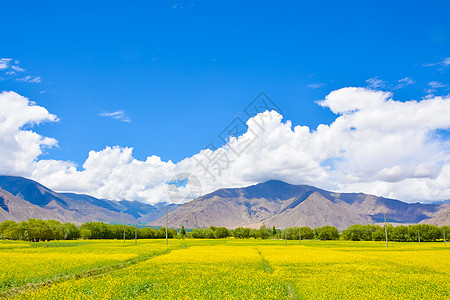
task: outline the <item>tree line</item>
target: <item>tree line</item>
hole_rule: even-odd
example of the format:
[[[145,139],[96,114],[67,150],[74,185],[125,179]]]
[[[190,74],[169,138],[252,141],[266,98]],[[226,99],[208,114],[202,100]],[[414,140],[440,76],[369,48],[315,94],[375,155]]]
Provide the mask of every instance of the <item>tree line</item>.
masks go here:
[[[86,239],[135,239],[162,239],[166,237],[166,229],[162,227],[158,229],[149,227],[139,228],[133,226],[118,224],[109,224],[101,222],[90,222],[77,226],[71,223],[63,223],[53,220],[30,219],[22,222],[6,221],[0,223],[0,239],[32,241],[36,242],[40,241]],[[341,239],[356,241],[379,241],[385,239],[385,228],[378,225],[351,225],[340,234],[337,228],[333,226],[326,226],[313,228],[307,227],[290,227],[283,230],[272,227],[266,227],[264,223],[259,229],[241,227],[231,230],[224,227],[211,226],[204,229],[194,229],[189,232],[182,226],[179,230],[167,229],[168,238],[220,239],[231,237],[242,239],[280,239],[295,240],[304,239],[337,240]],[[450,230],[450,226],[439,227],[425,224],[404,226],[387,225],[388,241],[413,242],[418,241],[420,235],[420,241],[435,241],[443,238],[444,230],[448,234]]]
[[[101,222],[91,222],[85,223],[78,227],[71,223],[64,223],[54,220],[47,220],[31,219],[18,223],[8,220],[0,223],[0,239],[32,241],[36,242],[40,241],[61,240],[88,239],[124,239],[134,239],[136,237],[142,239],[149,239],[166,238],[166,233],[165,228],[156,229],[148,227],[140,228],[136,228],[133,226],[117,224],[108,224]],[[178,231],[173,229],[168,229],[168,237],[171,238],[177,237]]]
[[[415,242],[419,241],[419,236],[421,241],[435,241],[444,238],[444,231],[446,234],[450,233],[450,226],[444,226],[440,227],[433,225],[425,224],[421,224],[405,226],[404,225],[398,226],[387,225],[385,231],[385,228],[378,225],[353,225],[344,230],[342,235],[345,240],[361,241],[380,241],[386,239],[386,230],[389,241],[408,242]]]

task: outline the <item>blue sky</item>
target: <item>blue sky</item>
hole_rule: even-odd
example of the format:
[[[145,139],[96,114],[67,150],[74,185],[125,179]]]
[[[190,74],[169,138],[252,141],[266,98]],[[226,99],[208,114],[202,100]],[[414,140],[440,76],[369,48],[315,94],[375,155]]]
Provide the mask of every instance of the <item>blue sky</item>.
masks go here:
[[[244,107],[263,90],[283,109],[283,120],[291,120],[294,125],[306,125],[313,129],[320,124],[331,124],[337,116],[328,108],[319,106],[316,102],[323,99],[332,91],[346,87],[365,87],[392,92],[398,101],[420,100],[431,95],[448,95],[450,55],[450,3],[446,1],[320,1],[159,1],[63,1],[9,1],[2,4],[0,58],[12,58],[10,63],[26,70],[9,75],[1,73],[0,91],[13,91],[35,102],[59,118],[59,122],[47,122],[33,129],[40,134],[57,139],[58,147],[47,148],[39,158],[72,161],[81,166],[87,158],[90,150],[100,151],[107,146],[134,147],[133,156],[140,161],[153,154],[166,161],[178,162],[199,152],[237,116],[243,116]]]
[[[333,89],[346,86],[366,86],[366,79],[378,76],[384,81],[394,82],[408,76],[416,81],[416,86],[394,92],[398,99],[421,99],[428,82],[448,80],[448,74],[422,64],[438,62],[450,54],[450,20],[447,14],[450,8],[448,1],[437,1],[427,5],[420,1],[367,3],[363,1],[309,3],[261,1],[243,3],[239,1],[210,2],[100,1],[93,5],[91,1],[77,1],[70,4],[56,1],[11,1],[2,4],[4,13],[0,21],[3,31],[0,55],[18,60],[29,73],[41,77],[41,82],[36,84],[7,80],[0,82],[1,90],[14,90],[42,105],[62,120],[58,123],[44,125],[39,128],[40,133],[54,137],[59,140],[59,148],[49,150],[50,157],[83,163],[90,149],[100,150],[106,145],[133,146],[135,156],[143,158],[151,153],[175,161],[198,152],[227,125],[260,91],[264,91],[283,108],[285,118],[297,123],[314,127],[331,119],[330,113],[314,103]],[[99,117],[99,113],[123,110],[130,119],[130,123]],[[320,88],[312,89],[307,85],[323,83]]]

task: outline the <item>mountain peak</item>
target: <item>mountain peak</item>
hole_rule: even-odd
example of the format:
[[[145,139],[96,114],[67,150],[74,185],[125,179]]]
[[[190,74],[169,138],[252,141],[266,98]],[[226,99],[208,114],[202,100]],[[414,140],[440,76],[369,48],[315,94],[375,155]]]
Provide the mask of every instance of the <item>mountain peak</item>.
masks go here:
[[[237,188],[224,188],[190,201],[169,214],[169,223],[174,227],[184,226],[190,228],[216,226],[235,227],[240,226],[257,227],[264,222],[269,226],[283,227],[298,226],[318,226],[331,225],[341,229],[356,223],[369,224],[377,222],[384,211],[393,222],[404,223],[415,223],[433,216],[443,209],[442,207],[431,204],[421,206],[402,202],[397,200],[387,199],[361,193],[334,193],[311,186],[305,185],[294,185],[278,180],[269,180],[252,186]],[[153,225],[163,225],[166,218],[162,218],[148,224]]]

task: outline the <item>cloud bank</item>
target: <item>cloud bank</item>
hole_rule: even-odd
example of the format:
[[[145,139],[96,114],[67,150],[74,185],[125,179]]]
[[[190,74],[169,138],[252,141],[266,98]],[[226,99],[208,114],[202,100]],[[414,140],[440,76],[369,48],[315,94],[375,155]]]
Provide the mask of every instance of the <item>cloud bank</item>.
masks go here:
[[[58,119],[44,108],[13,92],[0,93],[0,106],[7,109],[0,111],[1,153],[0,172],[30,177],[56,190],[84,193],[103,198],[136,200],[152,203],[163,201],[180,202],[186,200],[185,196],[191,193],[189,185],[177,187],[178,196],[168,196],[168,185],[177,174],[192,174],[201,184],[203,194],[220,188],[244,186],[272,179],[278,179],[294,184],[308,184],[331,190],[345,192],[363,192],[410,201],[450,199],[450,145],[448,137],[450,126],[450,97],[432,97],[418,101],[413,100],[404,102],[394,100],[392,93],[362,88],[343,88],[332,92],[317,104],[336,113],[336,119],[330,124],[323,124],[314,129],[284,121],[282,115],[274,111],[266,111],[247,120],[247,128],[241,136],[230,137],[227,144],[215,150],[206,149],[176,164],[163,161],[158,156],[149,156],[144,162],[133,158],[132,148],[108,147],[100,151],[90,151],[88,158],[81,167],[66,161],[40,159],[43,149],[57,145],[55,139],[41,136],[28,128],[43,122],[54,122]]]

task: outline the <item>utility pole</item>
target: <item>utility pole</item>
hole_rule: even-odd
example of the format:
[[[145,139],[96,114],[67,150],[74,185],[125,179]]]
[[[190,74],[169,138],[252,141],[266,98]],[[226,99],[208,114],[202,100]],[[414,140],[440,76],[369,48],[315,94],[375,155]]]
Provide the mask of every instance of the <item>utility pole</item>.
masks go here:
[[[446,233],[444,228],[443,233],[444,239],[445,247],[446,245]]]
[[[299,227],[299,236],[300,246],[301,244],[301,227]]]
[[[386,217],[386,213],[384,213],[385,224],[385,228],[386,242],[386,247],[388,247],[388,239],[387,226]]]
[[[166,245],[168,245],[168,207],[166,204]]]
[[[125,225],[123,225],[124,227],[123,238],[125,244]]]
[[[285,228],[285,244],[287,247],[287,228]]]
[[[418,228],[418,241],[420,246],[420,241],[421,243],[420,238],[420,231]]]
[[[137,225],[136,223],[135,230],[135,245],[137,245]]]

